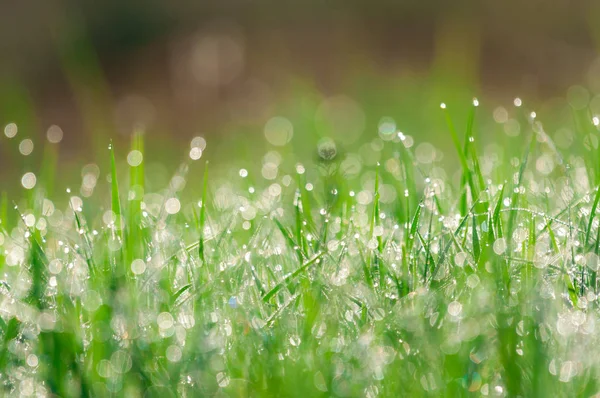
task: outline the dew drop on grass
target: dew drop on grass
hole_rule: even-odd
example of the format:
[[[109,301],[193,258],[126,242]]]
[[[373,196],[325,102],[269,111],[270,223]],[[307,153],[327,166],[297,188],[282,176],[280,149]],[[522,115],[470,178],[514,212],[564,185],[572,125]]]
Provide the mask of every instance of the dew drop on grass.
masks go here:
[[[234,296],[233,296],[229,298],[228,303],[229,306],[234,309],[238,307],[237,298]]]
[[[189,156],[192,160],[198,160],[202,157],[203,151],[198,147],[194,147],[190,149]]]
[[[279,171],[277,164],[270,162],[264,164],[261,170],[261,174],[264,178],[268,180],[272,180],[276,179]]]
[[[467,258],[467,253],[463,252],[460,252],[455,255],[455,264],[459,267],[463,267]]]
[[[116,252],[121,249],[122,245],[120,239],[117,237],[111,237],[110,239],[109,237],[108,243],[107,245],[109,250],[113,252]]]
[[[173,317],[170,313],[166,312],[161,312],[157,317],[157,323],[160,329],[169,329],[174,325],[174,321]]]
[[[37,367],[39,362],[38,359],[38,357],[34,354],[29,354],[26,359],[27,365],[33,368]]]
[[[528,238],[529,233],[527,229],[525,228],[517,228],[513,233],[513,239],[516,243],[520,245],[522,243]]]
[[[50,261],[48,265],[48,270],[53,274],[58,274],[62,271],[63,267],[63,265],[62,261],[58,259],[53,259],[55,260]]]
[[[248,176],[248,172],[247,170],[242,168],[242,169],[239,170],[239,176],[242,178],[246,178]]]
[[[573,377],[577,375],[577,367],[573,361],[566,361],[562,364],[559,375],[559,380],[562,382],[566,383],[570,381]]]
[[[319,157],[325,160],[330,160],[334,159],[337,153],[336,143],[330,138],[325,138],[318,142],[317,150]]]
[[[141,151],[137,150],[133,150],[128,153],[127,158],[127,163],[132,167],[136,167],[143,163],[143,155]]]
[[[176,345],[170,345],[166,350],[166,356],[169,361],[174,363],[180,361],[182,357],[182,351],[180,347]]]
[[[80,197],[76,196],[72,196],[69,200],[69,204],[72,210],[78,212],[82,211],[83,201]]]
[[[448,304],[448,313],[453,316],[459,316],[462,311],[462,305],[461,303],[457,301],[454,301]]]
[[[230,379],[228,375],[224,372],[219,372],[216,376],[216,380],[219,387],[224,388],[228,386],[230,382]]]
[[[207,142],[206,141],[203,137],[199,136],[197,136],[192,139],[190,143],[190,148],[198,148],[202,151],[204,151],[206,147]]]
[[[8,123],[4,128],[4,133],[7,138],[13,138],[17,135],[18,131],[18,128],[16,124],[14,123]]]
[[[63,131],[60,127],[56,125],[53,125],[48,128],[47,133],[47,138],[50,143],[56,144],[61,142],[63,138]]]
[[[36,220],[34,215],[32,214],[28,214],[24,216],[23,220],[26,226],[30,228],[34,226]]]
[[[131,266],[131,270],[133,274],[138,275],[142,274],[144,273],[146,269],[146,265],[143,259],[136,259],[132,261]]]
[[[476,287],[479,283],[480,282],[480,278],[476,275],[478,274],[472,274],[468,276],[466,282],[468,287],[472,289]]]
[[[167,213],[172,215],[176,214],[180,211],[181,207],[180,201],[176,198],[169,198],[165,203],[165,209]]]
[[[506,240],[503,238],[499,238],[494,242],[493,247],[494,252],[498,255],[501,255],[506,251],[507,247]]]
[[[29,190],[34,188],[36,184],[37,180],[35,174],[31,172],[28,172],[23,175],[21,179],[21,183],[24,188]]]
[[[102,299],[99,294],[99,293],[94,290],[88,290],[83,293],[82,299],[82,304],[85,309],[89,312],[94,312],[99,308],[102,303]]]
[[[22,155],[26,156],[30,155],[33,151],[34,147],[33,141],[30,139],[25,139],[20,142],[19,147],[19,151]]]
[[[292,346],[299,346],[301,342],[301,340],[299,336],[297,335],[292,335],[291,337],[290,335],[289,341]]]

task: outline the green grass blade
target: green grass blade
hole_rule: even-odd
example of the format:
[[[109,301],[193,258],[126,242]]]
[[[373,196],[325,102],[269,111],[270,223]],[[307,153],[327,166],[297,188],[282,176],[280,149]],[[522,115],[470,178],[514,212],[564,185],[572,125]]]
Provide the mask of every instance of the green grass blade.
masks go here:
[[[481,249],[478,232],[477,231],[477,220],[475,215],[473,215],[472,220],[472,238],[473,254],[475,262],[478,263],[481,253]]]
[[[468,166],[466,155],[461,146],[456,129],[455,128],[452,119],[446,106],[442,103],[442,110],[443,110],[447,126],[458,156],[462,169],[464,176],[466,176],[467,182],[471,190],[471,197],[474,199],[478,197],[479,195],[473,181],[472,174]]]
[[[324,252],[319,252],[312,257],[308,260],[301,266],[293,272],[285,277],[263,296],[263,301],[268,302],[283,286],[287,284],[305,271],[319,260],[323,256]]]
[[[600,188],[596,188],[596,193],[594,197],[593,204],[591,208],[589,219],[587,226],[585,238],[585,247],[587,247],[589,243],[589,240],[592,227],[592,224],[595,217],[599,202],[600,202]]]
[[[110,153],[111,182],[111,209],[114,214],[115,218],[115,228],[120,234],[122,230],[121,219],[122,214],[121,209],[121,205],[119,193],[119,188],[117,176],[117,170],[113,143],[112,145],[112,141],[109,147]]]
[[[503,237],[502,224],[500,213],[503,201],[503,195],[506,184],[503,184],[499,194],[498,199],[494,208],[492,222],[493,220],[493,233],[491,241],[492,241],[496,238],[500,238]],[[491,225],[487,227],[492,231]]]
[[[198,224],[199,233],[198,250],[199,257],[204,265],[206,263],[204,245],[204,231],[206,219],[206,215],[208,183],[208,174],[209,166],[208,161],[205,164],[203,183],[202,197],[201,199],[202,205],[200,209],[199,219]]]

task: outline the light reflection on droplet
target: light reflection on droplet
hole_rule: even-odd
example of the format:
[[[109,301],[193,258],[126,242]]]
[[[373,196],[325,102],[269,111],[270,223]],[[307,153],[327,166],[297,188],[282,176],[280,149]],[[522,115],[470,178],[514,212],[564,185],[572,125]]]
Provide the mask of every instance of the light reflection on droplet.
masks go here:
[[[4,133],[7,138],[13,138],[17,135],[18,131],[18,128],[16,124],[14,123],[8,123],[4,128]]]
[[[190,149],[189,156],[192,160],[199,160],[201,157],[203,152],[201,151],[203,150],[198,147],[194,147]]]
[[[127,158],[127,163],[132,167],[136,167],[143,163],[143,155],[141,151],[137,150],[133,150],[128,153]]]
[[[146,269],[146,265],[143,259],[136,259],[132,261],[131,266],[131,271],[136,275],[140,275],[144,273]]]
[[[47,133],[47,138],[50,143],[56,144],[61,142],[64,134],[62,129],[58,126],[57,125],[53,125],[48,128]]]
[[[166,355],[167,359],[171,362],[178,362],[181,360],[182,356],[182,351],[180,347],[176,345],[171,345],[167,348],[166,353]]]
[[[32,189],[36,186],[37,179],[35,174],[31,172],[27,172],[22,176],[21,181],[22,186],[26,189]]]
[[[165,209],[167,213],[172,215],[176,214],[180,211],[181,207],[180,201],[176,198],[169,198],[165,203]]]
[[[203,151],[206,149],[207,142],[206,141],[203,137],[199,136],[197,136],[192,139],[190,143],[190,148],[198,148]]]
[[[30,139],[25,139],[20,142],[19,147],[19,151],[22,155],[26,156],[30,155],[33,151],[34,147],[33,141]]]

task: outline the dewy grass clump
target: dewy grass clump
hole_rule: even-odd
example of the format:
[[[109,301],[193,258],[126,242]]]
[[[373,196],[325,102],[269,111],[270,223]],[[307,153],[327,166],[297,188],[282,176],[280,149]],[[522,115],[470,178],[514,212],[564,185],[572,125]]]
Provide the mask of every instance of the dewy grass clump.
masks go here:
[[[497,109],[493,114],[508,136],[517,135],[510,144],[480,144],[473,103],[463,135],[443,105],[450,138],[458,154],[458,170],[440,168],[440,149],[398,130],[392,119],[382,119],[378,132],[357,151],[341,153],[332,139],[320,139],[314,159],[298,159],[270,149],[258,166],[223,171],[191,164],[209,150],[204,139],[194,138],[189,155],[165,189],[150,193],[145,184],[154,177],[145,173],[146,153],[141,135],[135,135],[124,170],[112,145],[105,157],[110,158],[110,171],[91,164],[84,168],[81,187],[62,203],[46,195],[55,176],[45,170],[22,174],[22,191],[2,195],[0,246],[0,378],[5,396],[161,396],[391,396],[591,396],[600,392],[597,281],[600,230],[598,216],[600,168],[595,119],[585,117],[579,127],[590,133],[563,153],[533,113],[525,113],[520,101],[513,110]],[[270,121],[267,138],[274,146],[290,145],[291,126],[276,127]],[[185,182],[196,181],[201,193],[191,201],[183,198]],[[17,126],[6,126],[5,134],[10,140]]]

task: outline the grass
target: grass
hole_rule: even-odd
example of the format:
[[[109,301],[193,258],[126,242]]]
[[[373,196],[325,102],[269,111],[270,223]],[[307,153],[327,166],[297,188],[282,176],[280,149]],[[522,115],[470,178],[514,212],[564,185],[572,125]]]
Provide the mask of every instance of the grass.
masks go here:
[[[426,146],[415,137],[395,131],[365,136],[362,150],[345,149],[343,142],[320,144],[316,157],[283,156],[291,147],[270,147],[262,163],[246,170],[232,166],[208,169],[208,163],[186,159],[165,188],[150,191],[153,175],[147,171],[143,134],[134,134],[125,165],[119,162],[126,150],[110,145],[106,171],[86,166],[82,187],[64,200],[48,196],[61,185],[56,173],[56,152],[50,148],[35,188],[21,192],[4,192],[0,199],[0,377],[3,395],[164,397],[177,396],[593,396],[599,392],[597,276],[599,244],[597,147],[574,144],[560,152],[542,124],[520,106],[510,110],[522,132],[507,145],[493,146],[494,137],[481,119],[490,118],[474,104],[467,114],[463,140],[450,106],[439,111],[449,130],[440,140],[453,144],[459,167],[440,167],[441,142]],[[185,184],[200,190],[185,200]],[[588,133],[575,131],[577,139]]]

